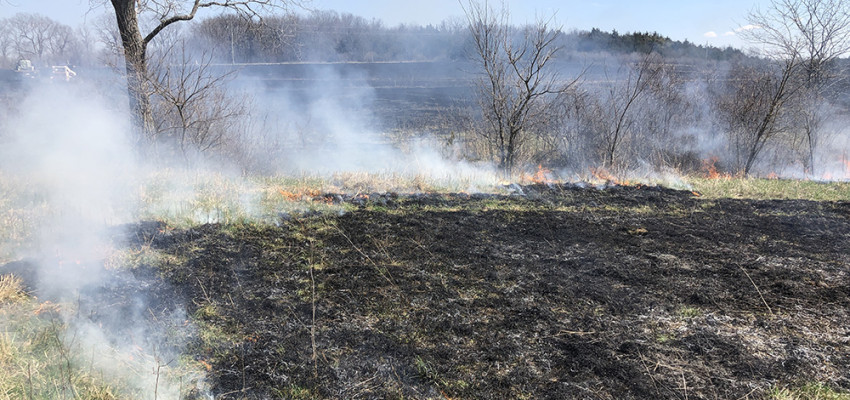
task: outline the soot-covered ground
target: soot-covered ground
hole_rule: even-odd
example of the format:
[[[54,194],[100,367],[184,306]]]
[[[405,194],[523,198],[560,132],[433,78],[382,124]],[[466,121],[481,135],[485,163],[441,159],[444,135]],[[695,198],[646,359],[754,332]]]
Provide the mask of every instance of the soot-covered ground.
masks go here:
[[[534,399],[717,398],[763,397],[772,389],[818,382],[839,389],[850,389],[850,203],[798,201],[706,200],[691,192],[649,187],[610,187],[606,189],[543,185],[523,187],[521,196],[447,194],[358,197],[357,209],[338,216],[283,216],[280,227],[204,225],[193,229],[165,231],[158,224],[141,224],[137,246],[150,246],[163,255],[155,275],[175,288],[201,329],[189,350],[195,359],[209,364],[213,393],[221,399],[305,398]]]

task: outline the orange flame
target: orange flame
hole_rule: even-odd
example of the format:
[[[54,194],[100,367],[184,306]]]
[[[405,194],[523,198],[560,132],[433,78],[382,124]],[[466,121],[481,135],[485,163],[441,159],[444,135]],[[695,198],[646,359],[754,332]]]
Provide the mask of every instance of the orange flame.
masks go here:
[[[531,182],[538,184],[547,184],[554,183],[554,180],[550,178],[552,174],[552,171],[548,169],[542,167],[542,164],[538,164],[538,169],[536,173],[531,177]]]
[[[286,199],[290,201],[296,201],[300,199],[300,195],[281,189],[278,189],[278,192]]]
[[[602,166],[597,168],[590,168],[590,172],[593,180],[599,182],[599,181],[603,182],[607,185],[612,184],[614,185],[635,187],[637,189],[641,189],[647,187],[647,184],[641,182],[639,178],[630,179],[626,179],[619,177]]]
[[[33,314],[37,316],[44,313],[48,313],[57,312],[61,310],[58,304],[52,303],[50,301],[46,301],[38,305],[40,306],[34,310],[33,309]]]
[[[616,183],[616,178],[606,169],[602,167],[597,168],[590,168],[590,172],[595,179],[607,182],[612,182]]]
[[[295,201],[310,200],[321,195],[320,191],[316,189],[306,189],[293,192],[279,188],[278,187],[278,191],[287,201]]]
[[[611,184],[625,186],[643,186],[638,182],[627,180],[623,180],[619,178],[615,175],[603,167],[597,168],[590,168],[590,173],[595,180],[604,182],[607,184]]]
[[[705,178],[712,179],[728,179],[732,176],[728,173],[722,173],[717,169],[716,165],[718,161],[718,157],[715,156],[708,159],[702,160],[702,166],[701,170]]]
[[[847,158],[847,154],[846,153],[841,156],[841,164],[838,165],[843,165],[843,171],[836,169],[832,171],[826,171],[820,175],[820,179],[827,181],[846,181],[850,180],[850,159]]]
[[[706,177],[710,179],[719,179],[720,175],[716,168],[717,157],[713,157],[702,161],[702,169]]]

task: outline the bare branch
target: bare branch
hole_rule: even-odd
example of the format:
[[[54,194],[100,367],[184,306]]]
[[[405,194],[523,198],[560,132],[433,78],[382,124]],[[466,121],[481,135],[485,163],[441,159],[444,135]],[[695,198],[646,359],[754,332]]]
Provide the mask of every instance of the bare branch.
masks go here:
[[[577,80],[565,84],[559,81],[557,73],[548,65],[560,49],[555,43],[561,30],[550,28],[551,19],[542,20],[519,31],[510,27],[507,9],[503,2],[497,11],[486,2],[469,1],[461,4],[466,14],[475,49],[474,57],[479,63],[481,70],[478,83],[479,102],[484,119],[490,129],[481,133],[493,150],[501,168],[505,174],[511,174],[519,161],[524,143],[545,120],[555,98],[569,89]]]
[[[260,17],[264,13],[271,10],[285,8],[291,5],[298,6],[303,0],[227,0],[213,1],[191,0],[189,8],[182,0],[109,0],[114,10],[124,56],[130,107],[133,112],[135,125],[140,129],[140,137],[150,136],[155,128],[151,110],[147,62],[147,46],[168,27],[176,23],[194,19],[201,8],[217,8],[228,9],[248,18]],[[151,31],[143,35],[140,26],[140,16],[146,22],[152,15],[157,22]]]
[[[818,104],[824,103],[821,98],[827,91],[829,84],[836,81],[831,74],[835,73],[835,60],[850,53],[850,3],[843,0],[772,0],[767,10],[754,9],[749,16],[749,22],[759,28],[745,32],[743,36],[761,47],[764,54],[778,65],[779,76],[775,79],[777,92],[767,97],[772,99],[771,107],[765,108],[762,121],[752,132],[755,145],[750,146],[750,159],[747,163],[746,172],[748,172],[754,158],[772,135],[776,114],[780,114],[787,103],[793,102],[800,106],[808,104],[809,110],[800,109],[794,111],[805,123],[800,123],[808,146],[807,169],[813,171],[815,145],[821,141],[817,136],[824,134],[815,127],[821,126],[816,117]]]

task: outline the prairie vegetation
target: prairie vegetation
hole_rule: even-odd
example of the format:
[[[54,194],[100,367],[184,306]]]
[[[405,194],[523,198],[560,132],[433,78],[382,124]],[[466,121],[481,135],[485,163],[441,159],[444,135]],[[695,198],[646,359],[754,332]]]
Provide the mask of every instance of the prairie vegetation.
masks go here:
[[[0,21],[0,135],[0,399],[115,398],[255,399],[276,398],[693,398],[846,399],[850,395],[848,258],[850,222],[850,169],[846,154],[848,15],[844,2],[829,0],[772,1],[770,8],[748,15],[758,52],[711,48],[672,40],[657,33],[570,32],[551,19],[511,27],[508,12],[477,1],[464,2],[466,18],[432,26],[391,26],[334,11],[280,12],[295,1],[204,2],[236,12],[200,20],[178,1],[109,2],[119,14],[103,19],[97,31],[73,29],[35,15],[18,15]],[[10,71],[21,57],[40,66],[69,63],[79,67],[79,80],[60,82],[37,70]],[[42,42],[24,41],[21,32],[41,32]],[[87,45],[101,35],[103,47]]]
[[[651,186],[624,186],[598,181],[597,187],[558,183],[498,186],[480,193],[468,193],[388,176],[354,176],[329,179],[278,177],[247,182],[217,174],[180,176],[173,171],[158,174],[140,189],[137,219],[157,222],[123,225],[121,236],[134,238],[117,247],[104,262],[110,268],[133,271],[135,281],[118,280],[112,290],[131,290],[127,285],[153,285],[154,305],[185,297],[188,314],[196,326],[183,359],[160,372],[184,379],[183,395],[192,398],[204,387],[221,398],[260,398],[267,396],[330,398],[355,393],[387,396],[464,398],[485,393],[502,396],[578,395],[576,384],[598,395],[625,396],[619,385],[644,388],[646,396],[730,396],[749,393],[777,399],[803,395],[842,396],[841,363],[825,350],[843,352],[837,342],[813,341],[813,328],[824,341],[838,334],[834,322],[847,295],[840,290],[841,241],[828,238],[845,231],[848,184],[743,178],[687,178],[692,190],[678,191]],[[33,393],[32,399],[78,395],[93,398],[149,397],[156,385],[136,386],[102,376],[86,362],[92,350],[72,340],[74,305],[34,297],[21,279],[4,273],[1,286],[4,327],[4,393],[10,398]],[[555,358],[571,345],[570,356],[614,361],[625,343],[631,343],[623,361],[570,378]],[[555,266],[562,258],[578,275],[553,286],[538,286],[572,270]],[[594,295],[577,293],[566,282],[597,282]],[[587,304],[580,306],[553,300],[568,293]],[[32,272],[8,255],[4,268]],[[511,322],[535,309],[536,324]],[[629,379],[601,372],[635,368]],[[49,205],[37,205],[31,214],[49,218]],[[802,353],[831,360],[817,368]],[[454,308],[452,322],[432,310]],[[23,229],[4,225],[7,237],[19,236]],[[778,346],[791,332],[796,347]],[[36,189],[9,185],[11,195]],[[500,384],[488,381],[502,374],[513,378]],[[791,298],[807,302],[802,311],[789,302]],[[395,375],[380,373],[381,364],[396,369]],[[757,369],[744,375],[736,363]],[[645,370],[645,363],[673,366]],[[641,274],[625,273],[620,268],[640,268]],[[206,374],[205,387],[191,379]],[[187,190],[167,188],[181,180]],[[774,333],[777,324],[784,326],[782,339]],[[762,373],[786,378],[762,380]],[[498,374],[482,372],[501,364]],[[724,381],[704,381],[721,373]],[[519,360],[535,360],[535,365],[516,364]],[[782,369],[793,357],[795,369]],[[21,214],[10,206],[4,215]],[[500,340],[485,333],[510,335]],[[616,303],[614,298],[643,299]],[[715,364],[733,357],[731,364]]]

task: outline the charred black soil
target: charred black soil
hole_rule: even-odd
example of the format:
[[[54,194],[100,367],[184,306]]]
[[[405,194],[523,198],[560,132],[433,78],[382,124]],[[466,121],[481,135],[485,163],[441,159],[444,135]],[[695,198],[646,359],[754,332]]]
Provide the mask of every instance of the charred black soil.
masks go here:
[[[383,195],[361,198],[356,209],[339,216],[286,216],[278,227],[209,225],[164,233],[152,224],[140,226],[141,242],[166,255],[155,274],[173,286],[199,324],[200,332],[189,352],[208,366],[214,394],[220,398],[432,398],[436,399],[581,398],[760,398],[773,388],[820,382],[837,389],[850,390],[850,203],[794,201],[705,200],[690,192],[648,187],[613,187],[602,190],[572,186],[529,186],[522,195]]]

